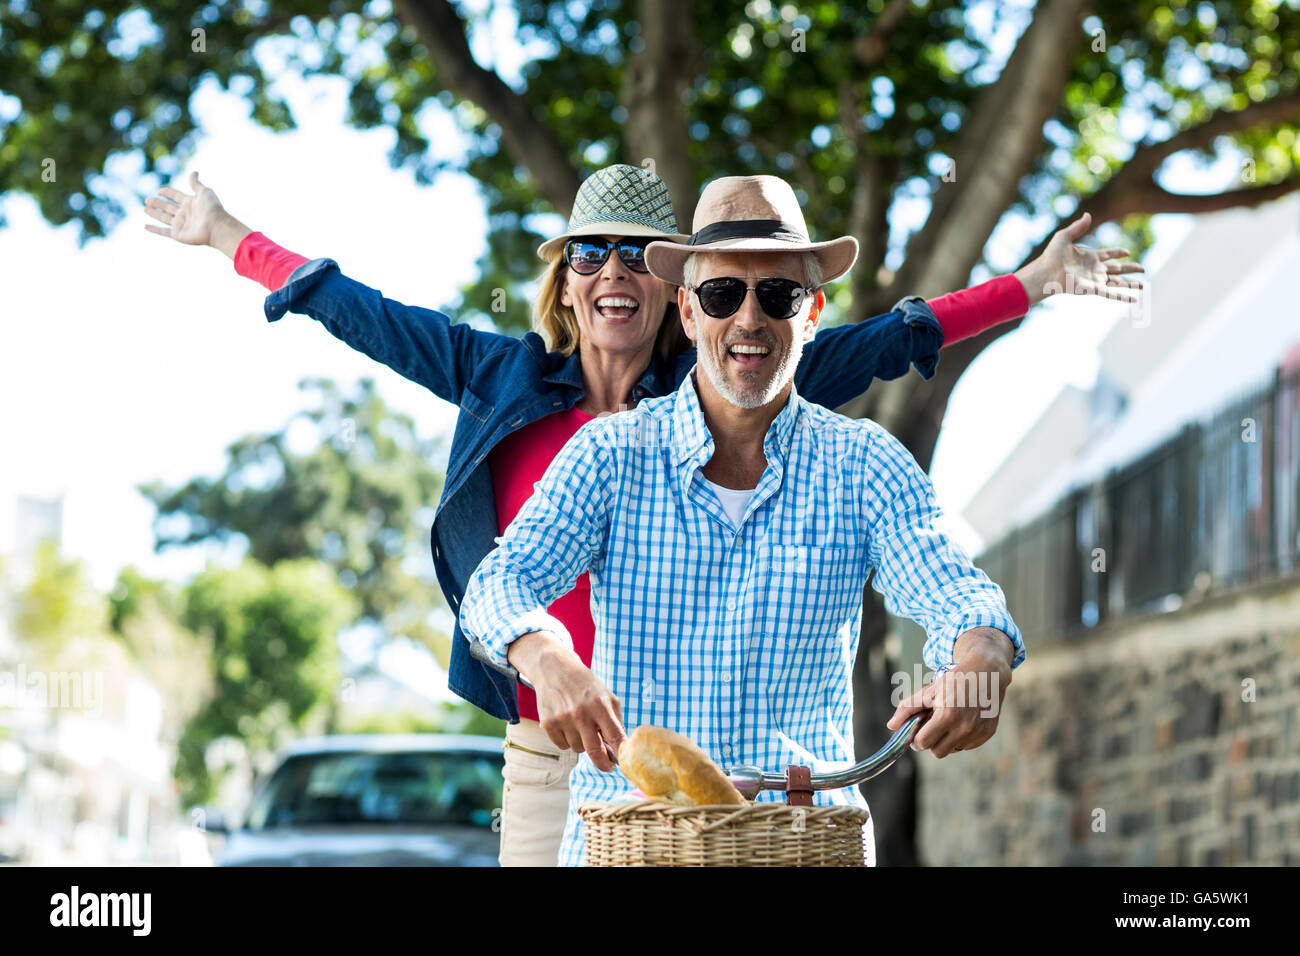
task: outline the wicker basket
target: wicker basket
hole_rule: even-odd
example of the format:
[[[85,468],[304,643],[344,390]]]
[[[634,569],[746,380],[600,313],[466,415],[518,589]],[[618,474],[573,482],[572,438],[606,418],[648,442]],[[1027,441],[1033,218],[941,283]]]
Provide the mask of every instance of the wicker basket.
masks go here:
[[[596,866],[864,866],[863,825],[870,819],[867,810],[842,806],[795,807],[776,803],[754,803],[744,806],[678,806],[656,801],[587,804],[578,809],[585,826],[587,865]]]

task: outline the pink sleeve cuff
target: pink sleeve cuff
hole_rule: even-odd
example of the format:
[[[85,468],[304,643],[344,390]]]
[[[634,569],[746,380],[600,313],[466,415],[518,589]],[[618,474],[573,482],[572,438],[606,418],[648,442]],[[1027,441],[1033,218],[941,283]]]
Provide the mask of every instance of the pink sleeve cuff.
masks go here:
[[[255,280],[271,291],[277,290],[284,285],[291,273],[309,260],[280,246],[259,232],[252,232],[242,240],[237,248],[234,263],[235,270],[239,275]]]
[[[1003,322],[1025,315],[1029,309],[1028,297],[1020,281],[1013,275],[1003,275],[970,288],[927,301],[944,331],[944,347],[949,346],[958,341],[975,335]]]

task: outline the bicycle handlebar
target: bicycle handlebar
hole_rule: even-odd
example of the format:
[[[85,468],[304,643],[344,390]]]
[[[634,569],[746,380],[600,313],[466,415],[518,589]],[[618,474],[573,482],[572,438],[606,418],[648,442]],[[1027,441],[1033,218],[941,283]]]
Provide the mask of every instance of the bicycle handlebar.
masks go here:
[[[896,761],[910,741],[912,732],[929,716],[929,712],[915,715],[908,719],[880,750],[853,766],[842,770],[811,775],[812,790],[834,789],[859,784],[881,773]],[[725,772],[728,778],[746,799],[754,800],[762,789],[785,790],[787,785],[786,772],[765,772],[754,766],[740,766]]]

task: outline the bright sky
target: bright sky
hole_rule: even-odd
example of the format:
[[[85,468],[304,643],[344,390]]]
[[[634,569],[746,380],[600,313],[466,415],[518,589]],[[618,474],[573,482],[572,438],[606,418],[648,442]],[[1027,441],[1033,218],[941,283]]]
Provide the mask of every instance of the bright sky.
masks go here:
[[[0,255],[5,277],[5,346],[0,352],[0,399],[9,411],[0,422],[0,507],[12,509],[15,495],[64,496],[64,553],[86,561],[97,588],[108,589],[122,565],[133,564],[151,576],[182,578],[201,568],[206,556],[199,549],[152,553],[152,507],[133,489],[156,478],[173,484],[223,468],[225,446],[244,434],[277,429],[306,403],[295,383],[308,376],[330,376],[344,384],[371,375],[389,404],[410,414],[426,437],[448,430],[456,409],[339,342],[311,319],[292,315],[272,325],[262,316],[263,288],[236,275],[229,260],[211,248],[184,246],[144,230],[148,218],[138,210],[112,236],[78,250],[74,228],[53,229],[42,221],[30,199],[7,201],[8,228],[0,231]],[[254,125],[241,99],[206,89],[195,104],[207,132],[191,165],[234,214],[288,247],[309,256],[329,255],[354,276],[402,301],[438,307],[453,301],[485,246],[486,219],[471,180],[448,174],[426,189],[387,165],[390,133],[349,131],[344,125],[344,83],[322,80],[294,98],[301,129],[278,137]],[[385,652],[385,668],[427,690],[445,685],[427,652],[398,645]],[[458,137],[446,117],[431,116],[445,143]]]
[[[277,428],[306,403],[295,385],[303,377],[326,375],[347,383],[367,374],[379,380],[385,398],[414,417],[423,434],[439,433],[454,421],[454,408],[337,341],[309,318],[293,316],[271,325],[261,313],[265,289],[235,274],[231,262],[211,248],[184,246],[144,230],[148,218],[139,209],[108,238],[78,250],[74,228],[50,229],[27,198],[6,202],[10,225],[0,233],[0,260],[6,264],[6,346],[0,356],[0,392],[10,410],[0,427],[5,456],[0,493],[65,497],[66,552],[88,560],[101,587],[111,582],[119,566],[132,562],[151,574],[180,576],[201,565],[202,555],[153,556],[149,507],[133,488],[156,477],[172,483],[221,469],[225,445],[248,432]],[[351,274],[403,301],[437,306],[453,301],[485,245],[486,222],[471,181],[446,174],[431,188],[417,188],[408,174],[392,171],[385,160],[390,138],[384,131],[358,132],[343,127],[344,84],[322,81],[317,99],[302,98],[301,129],[278,137],[253,125],[240,99],[208,90],[197,98],[206,134],[191,165],[234,214],[295,251],[333,257]]]
[[[0,353],[0,398],[7,413],[0,421],[0,506],[11,510],[14,496],[65,497],[64,551],[87,562],[97,586],[107,589],[121,566],[132,563],[149,575],[182,578],[201,567],[204,556],[191,550],[158,557],[151,550],[151,509],[133,489],[154,478],[173,483],[221,469],[225,446],[246,433],[277,428],[305,404],[295,385],[301,377],[329,376],[345,384],[372,375],[389,404],[411,415],[425,436],[450,431],[456,409],[338,342],[308,317],[292,316],[271,326],[262,316],[263,289],[235,274],[230,262],[213,249],[182,246],[143,230],[148,218],[138,208],[111,237],[78,249],[74,227],[55,229],[42,222],[31,200],[17,197],[4,203],[10,226],[0,232],[0,255],[5,281],[5,347]],[[343,81],[317,77],[309,85],[285,80],[300,129],[276,136],[251,123],[242,99],[205,87],[195,101],[205,134],[186,172],[196,169],[234,214],[296,252],[336,258],[347,273],[399,300],[437,308],[452,303],[485,246],[486,221],[473,182],[447,173],[426,189],[388,166],[389,131],[359,132],[344,126],[345,88]],[[1037,310],[1019,331],[1000,340],[966,374],[953,397],[932,472],[944,507],[956,514],[1064,383],[1089,386],[1097,368],[1096,344],[1124,309],[1116,304],[1065,297]],[[447,114],[434,108],[427,115],[438,153],[455,153],[459,137]],[[1162,250],[1172,246],[1187,224],[1177,220],[1157,226]],[[1001,230],[998,244],[1008,250],[1025,241],[1024,229]]]

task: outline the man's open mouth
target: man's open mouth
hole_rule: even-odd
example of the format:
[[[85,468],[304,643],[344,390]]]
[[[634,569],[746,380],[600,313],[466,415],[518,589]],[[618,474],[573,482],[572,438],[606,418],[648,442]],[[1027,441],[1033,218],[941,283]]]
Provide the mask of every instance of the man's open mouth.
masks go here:
[[[606,295],[598,298],[595,302],[595,306],[599,314],[605,319],[628,319],[639,310],[639,303],[636,299],[622,295]]]
[[[742,343],[736,343],[729,347],[727,356],[742,369],[751,369],[759,367],[771,353],[771,349],[765,345]]]

